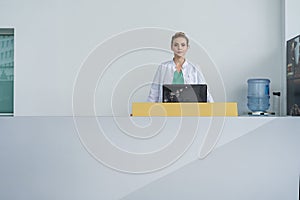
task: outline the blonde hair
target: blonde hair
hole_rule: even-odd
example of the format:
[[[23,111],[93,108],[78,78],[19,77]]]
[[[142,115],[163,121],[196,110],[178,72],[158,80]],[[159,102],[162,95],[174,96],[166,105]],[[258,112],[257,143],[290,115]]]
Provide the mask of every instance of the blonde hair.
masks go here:
[[[174,40],[177,38],[181,37],[186,39],[187,45],[188,47],[189,45],[189,40],[185,33],[181,32],[176,32],[172,37],[171,41],[171,45],[172,45]]]

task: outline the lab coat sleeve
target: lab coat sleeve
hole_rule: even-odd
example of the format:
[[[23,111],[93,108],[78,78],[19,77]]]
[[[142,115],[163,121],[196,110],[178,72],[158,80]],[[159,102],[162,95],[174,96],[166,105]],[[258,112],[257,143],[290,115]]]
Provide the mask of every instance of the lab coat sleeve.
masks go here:
[[[208,89],[207,94],[207,102],[214,102],[212,95],[210,93]]]
[[[161,65],[160,65],[157,70],[156,72],[152,83],[151,86],[148,98],[147,97],[147,101],[152,102],[158,102],[159,100],[159,96],[161,92]]]
[[[201,71],[199,70],[197,70],[197,77],[198,83],[200,83],[207,84],[205,79]],[[207,102],[214,102],[213,98],[209,91],[209,87],[208,86],[207,93]]]

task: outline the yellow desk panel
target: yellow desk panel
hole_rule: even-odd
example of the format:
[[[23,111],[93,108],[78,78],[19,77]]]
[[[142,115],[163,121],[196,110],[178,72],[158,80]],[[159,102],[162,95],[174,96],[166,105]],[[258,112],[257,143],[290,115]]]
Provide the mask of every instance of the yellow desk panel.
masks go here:
[[[222,102],[212,103],[159,103],[141,102],[137,102],[132,104],[132,116],[238,116],[237,107],[237,102],[220,103]]]

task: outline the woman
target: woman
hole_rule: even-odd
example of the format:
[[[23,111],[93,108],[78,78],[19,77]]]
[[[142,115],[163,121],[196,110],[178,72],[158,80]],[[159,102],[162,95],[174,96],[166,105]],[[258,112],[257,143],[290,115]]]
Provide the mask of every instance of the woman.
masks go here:
[[[163,63],[159,66],[154,78],[150,91],[148,98],[148,101],[153,102],[162,102],[162,85],[165,84],[206,84],[203,74],[196,67],[186,60],[185,55],[189,47],[189,40],[187,36],[182,32],[178,32],[172,37],[171,44],[171,49],[174,53],[174,56],[172,60]],[[207,92],[207,102],[213,102],[213,99],[209,92]]]

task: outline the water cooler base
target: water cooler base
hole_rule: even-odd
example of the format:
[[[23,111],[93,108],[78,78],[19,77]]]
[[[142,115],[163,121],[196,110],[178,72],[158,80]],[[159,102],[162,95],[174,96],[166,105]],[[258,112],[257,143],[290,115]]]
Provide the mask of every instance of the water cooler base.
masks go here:
[[[254,112],[248,112],[248,115],[253,116],[271,116],[276,114],[273,112],[260,111],[256,111]]]

